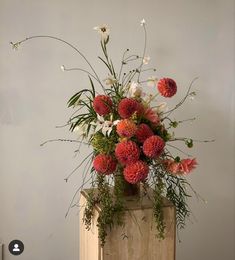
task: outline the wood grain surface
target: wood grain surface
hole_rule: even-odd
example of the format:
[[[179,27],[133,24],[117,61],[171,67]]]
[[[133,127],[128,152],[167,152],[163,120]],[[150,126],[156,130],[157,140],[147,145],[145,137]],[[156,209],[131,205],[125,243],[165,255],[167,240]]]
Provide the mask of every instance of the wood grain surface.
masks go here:
[[[92,226],[90,231],[86,230],[82,220],[84,209],[83,206],[80,214],[80,260],[175,260],[175,209],[169,201],[164,200],[164,213],[166,228],[164,241],[157,238],[156,224],[153,216],[152,201],[145,196],[145,197],[141,199],[134,197],[130,197],[126,199],[125,226],[116,226],[108,233],[105,246],[102,249],[99,244],[98,231],[96,224],[100,209],[97,204],[97,210],[96,208]],[[80,205],[84,206],[86,201],[87,190],[83,190],[81,194]]]

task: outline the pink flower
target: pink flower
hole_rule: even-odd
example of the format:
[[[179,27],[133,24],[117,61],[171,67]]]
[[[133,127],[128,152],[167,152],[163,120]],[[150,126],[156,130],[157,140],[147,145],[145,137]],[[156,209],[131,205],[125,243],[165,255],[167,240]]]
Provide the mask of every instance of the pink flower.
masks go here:
[[[173,174],[178,175],[189,174],[192,170],[196,168],[197,163],[195,158],[193,159],[191,159],[187,158],[189,159],[184,159],[179,162],[177,162],[173,160],[169,159],[165,161],[164,162],[165,165],[167,170],[168,171]]]
[[[144,117],[145,118],[155,125],[158,125],[160,121],[159,117],[155,111],[151,108],[148,108],[145,110]]]
[[[174,160],[169,159],[167,160],[166,160],[163,162],[165,165],[167,169],[167,171],[168,171],[174,174],[178,174],[180,170],[180,164],[179,162],[175,162]]]
[[[192,170],[196,168],[197,162],[195,158],[193,159],[188,159],[190,158],[181,160],[180,164],[181,172],[185,173],[186,174],[190,173]]]

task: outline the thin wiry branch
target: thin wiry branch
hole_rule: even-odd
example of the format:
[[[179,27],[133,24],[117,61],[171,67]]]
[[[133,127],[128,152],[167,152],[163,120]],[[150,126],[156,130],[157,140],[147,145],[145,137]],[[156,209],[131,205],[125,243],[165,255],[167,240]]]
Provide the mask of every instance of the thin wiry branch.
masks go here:
[[[42,146],[43,146],[48,143],[53,142],[71,142],[69,143],[73,142],[78,143],[89,144],[87,143],[82,141],[70,139],[64,139],[60,138],[58,139],[51,139],[44,142],[39,145]]]
[[[17,49],[19,45],[27,41],[38,38],[46,38],[53,39],[57,41],[61,42],[67,45],[77,52],[86,62],[91,69],[98,80],[98,81],[102,87],[102,88],[104,87],[102,83],[99,78],[99,77],[91,64],[83,53],[76,47],[70,43],[60,38],[54,36],[48,35],[35,35],[37,36],[32,36],[25,38],[25,39],[15,43],[11,43],[14,49],[14,46],[17,46]]]
[[[167,146],[171,147],[177,150],[183,154],[189,157],[191,157],[193,156],[187,153],[175,146],[167,143]]]
[[[64,179],[67,183],[69,179],[79,168],[80,167],[81,167],[84,162],[94,153],[92,152],[87,156],[86,156],[78,166]]]
[[[174,111],[182,105],[185,101],[189,95],[190,93],[190,91],[194,83],[198,78],[199,77],[195,77],[191,82],[185,96],[184,97],[174,108],[162,114],[167,114],[167,117]]]

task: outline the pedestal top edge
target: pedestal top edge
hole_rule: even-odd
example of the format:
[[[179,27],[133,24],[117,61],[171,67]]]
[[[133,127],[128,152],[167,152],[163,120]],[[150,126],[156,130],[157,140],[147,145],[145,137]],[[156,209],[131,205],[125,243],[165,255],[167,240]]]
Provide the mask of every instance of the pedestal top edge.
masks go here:
[[[136,210],[147,209],[151,209],[153,206],[153,200],[151,199],[152,197],[151,192],[150,190],[150,194],[146,195],[143,195],[139,197],[137,196],[125,196],[125,208],[128,210]],[[81,191],[81,195],[85,197],[87,199],[89,195],[88,194],[93,191],[93,192],[97,192],[97,189],[93,189],[95,188],[91,189],[84,189]],[[174,206],[167,198],[163,198],[163,207],[174,207]],[[98,206],[97,204],[97,209],[100,210],[99,204]]]

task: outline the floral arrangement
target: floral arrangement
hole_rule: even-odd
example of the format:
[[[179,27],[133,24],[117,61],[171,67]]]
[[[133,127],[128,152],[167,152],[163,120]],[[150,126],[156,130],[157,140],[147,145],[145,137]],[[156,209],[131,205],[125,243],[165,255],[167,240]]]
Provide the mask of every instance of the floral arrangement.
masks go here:
[[[110,38],[110,29],[105,25],[93,28],[102,36],[100,42],[103,56],[98,58],[107,69],[107,77],[102,81],[91,64],[80,50],[71,44],[59,38],[51,36],[33,36],[16,43],[11,43],[15,50],[24,42],[36,38],[50,38],[61,42],[73,48],[87,63],[90,70],[78,68],[67,69],[64,65],[60,67],[64,71],[76,70],[84,72],[88,75],[90,88],[83,89],[74,94],[68,101],[68,107],[75,109],[67,124],[72,132],[78,133],[80,140],[65,140],[77,142],[87,145],[92,146],[92,151],[68,177],[66,181],[86,161],[84,182],[82,186],[89,181],[94,189],[90,190],[83,219],[87,228],[90,228],[94,211],[94,206],[98,203],[102,209],[98,219],[99,236],[102,245],[104,245],[108,227],[112,227],[115,224],[123,224],[122,219],[125,208],[125,196],[138,194],[140,186],[144,192],[141,196],[145,196],[151,187],[155,222],[158,236],[163,240],[165,227],[163,208],[163,198],[165,197],[175,205],[176,212],[177,228],[184,228],[186,219],[190,216],[190,210],[187,204],[187,198],[189,197],[188,188],[197,196],[198,195],[186,179],[187,175],[196,167],[197,163],[196,159],[190,157],[183,151],[172,144],[172,142],[181,141],[189,148],[193,148],[194,140],[190,138],[176,138],[174,131],[182,122],[194,120],[194,118],[181,121],[171,120],[170,115],[184,103],[188,98],[193,99],[196,93],[191,90],[195,78],[191,83],[185,96],[174,108],[168,110],[166,102],[159,102],[159,97],[163,97],[167,100],[174,97],[179,89],[175,80],[167,77],[159,79],[153,77],[142,80],[142,74],[147,71],[155,70],[146,68],[150,59],[146,54],[147,33],[145,19],[140,22],[144,32],[144,46],[142,55],[131,54],[129,49],[125,50],[118,72],[115,68],[108,52],[108,45]],[[183,158],[173,155],[173,149],[182,154]],[[130,70],[122,72],[125,67],[134,66]],[[70,206],[74,205],[74,199]],[[147,93],[151,89],[151,94]]]

